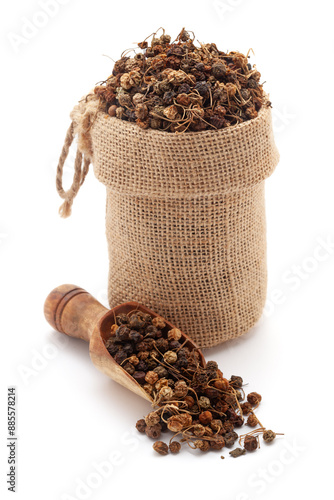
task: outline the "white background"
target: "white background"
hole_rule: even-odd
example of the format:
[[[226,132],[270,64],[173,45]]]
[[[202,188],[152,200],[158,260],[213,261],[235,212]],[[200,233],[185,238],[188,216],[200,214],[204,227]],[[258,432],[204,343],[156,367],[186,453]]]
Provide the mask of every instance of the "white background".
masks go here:
[[[71,0],[54,2],[59,6],[53,15],[40,16],[42,2],[31,0],[2,3],[1,108],[1,209],[0,213],[1,305],[1,346],[0,465],[1,498],[14,495],[6,491],[7,456],[6,443],[7,416],[6,403],[7,385],[16,385],[18,396],[18,469],[17,498],[38,500],[128,498],[136,499],[207,498],[239,500],[296,498],[327,498],[332,489],[329,462],[332,437],[327,433],[332,411],[332,371],[334,238],[333,217],[333,35],[330,2],[301,0],[143,1],[112,2]],[[178,456],[159,457],[152,451],[152,442],[135,431],[134,422],[149,411],[149,404],[116,384],[94,368],[88,354],[88,345],[53,332],[43,318],[43,301],[53,287],[68,282],[84,287],[106,304],[108,261],[104,227],[105,193],[91,171],[74,204],[73,216],[65,221],[58,216],[59,199],[55,187],[55,169],[73,106],[95,83],[111,74],[113,62],[102,54],[118,59],[123,50],[140,41],[162,24],[174,38],[183,26],[194,31],[201,42],[215,42],[223,50],[255,51],[255,61],[272,100],[275,136],[282,159],[266,186],[269,285],[266,313],[255,328],[241,338],[205,352],[206,358],[217,359],[225,375],[240,374],[248,384],[247,391],[255,390],[264,395],[258,417],[269,428],[286,434],[271,446],[264,445],[255,453],[233,460],[224,449],[225,460],[220,459],[221,453],[200,454],[185,448]],[[96,465],[106,461],[115,465],[106,478],[96,475]],[[28,37],[22,39],[27,20],[39,25]],[[73,161],[67,163],[65,179],[69,186]],[[76,489],[85,482],[91,489]]]

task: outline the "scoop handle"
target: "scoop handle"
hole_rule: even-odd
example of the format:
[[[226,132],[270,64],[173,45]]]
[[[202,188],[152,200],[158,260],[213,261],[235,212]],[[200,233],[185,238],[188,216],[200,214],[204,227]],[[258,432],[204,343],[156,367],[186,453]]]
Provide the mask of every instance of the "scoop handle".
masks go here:
[[[108,311],[104,306],[85,290],[75,285],[66,284],[58,287],[51,291],[46,300],[44,306],[44,315],[49,324],[56,330],[67,335],[85,340],[89,342],[93,331],[97,323]]]

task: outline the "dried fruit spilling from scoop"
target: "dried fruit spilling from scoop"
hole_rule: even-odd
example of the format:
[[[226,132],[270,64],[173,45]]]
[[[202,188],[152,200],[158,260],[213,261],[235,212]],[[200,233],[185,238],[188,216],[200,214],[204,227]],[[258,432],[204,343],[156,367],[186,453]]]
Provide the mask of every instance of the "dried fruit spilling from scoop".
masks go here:
[[[106,347],[115,360],[134,378],[153,399],[153,410],[143,419],[138,420],[136,426],[137,430],[158,441],[153,446],[154,450],[161,455],[178,452],[184,442],[192,448],[203,451],[220,450],[225,447],[231,448],[239,438],[239,444],[244,443],[243,453],[254,451],[258,448],[260,433],[267,444],[277,436],[273,431],[266,430],[255,416],[254,411],[260,403],[262,398],[260,394],[253,392],[246,397],[242,387],[243,381],[240,376],[232,376],[229,380],[225,378],[215,361],[207,361],[205,368],[201,366],[198,351],[189,349],[186,345],[187,341],[182,343],[182,333],[177,328],[169,329],[163,319],[159,317],[153,318],[148,314],[136,310],[116,317],[116,322],[111,328],[111,334],[106,343]],[[245,423],[258,428],[240,436],[234,430],[242,427]],[[161,434],[167,431],[173,433],[168,445],[160,440]],[[237,452],[231,456],[239,456]],[[244,415],[248,416],[246,423]]]

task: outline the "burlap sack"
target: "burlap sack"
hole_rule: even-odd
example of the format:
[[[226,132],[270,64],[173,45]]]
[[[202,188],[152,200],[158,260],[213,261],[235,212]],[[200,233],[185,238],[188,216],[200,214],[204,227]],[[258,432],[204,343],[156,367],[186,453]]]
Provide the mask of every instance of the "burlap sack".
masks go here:
[[[194,339],[200,347],[210,347],[247,332],[260,317],[265,303],[267,278],[266,259],[266,235],[264,181],[273,171],[278,161],[278,153],[274,143],[270,108],[263,108],[257,118],[227,129],[179,134],[175,134],[152,130],[142,130],[136,125],[113,118],[97,111],[97,103],[93,97],[80,103],[72,113],[73,124],[68,143],[78,133],[78,149],[86,156],[83,169],[76,168],[77,180],[71,193],[60,192],[65,200],[63,207],[64,215],[69,213],[72,200],[85,177],[89,162],[93,162],[95,175],[107,187],[106,232],[109,250],[109,301],[111,307],[127,301],[138,301],[165,317]]]

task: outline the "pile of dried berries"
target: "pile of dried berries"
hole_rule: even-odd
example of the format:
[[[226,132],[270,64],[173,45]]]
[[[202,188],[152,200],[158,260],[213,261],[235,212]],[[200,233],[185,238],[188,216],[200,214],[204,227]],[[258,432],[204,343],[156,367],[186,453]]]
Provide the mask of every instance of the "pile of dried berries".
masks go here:
[[[137,310],[116,316],[116,323],[111,326],[111,335],[105,343],[107,350],[119,365],[137,381],[151,397],[154,410],[136,424],[137,430],[156,440],[153,446],[154,450],[162,455],[178,453],[182,443],[187,443],[191,448],[203,451],[220,450],[225,447],[231,448],[239,438],[239,444],[243,443],[243,449],[238,448],[230,453],[234,457],[239,456],[247,451],[255,451],[259,446],[259,435],[263,433],[263,440],[268,443],[277,436],[273,431],[265,429],[253,413],[263,399],[258,393],[252,392],[246,397],[242,388],[243,380],[238,376],[232,376],[230,380],[224,378],[215,361],[208,361],[204,367],[199,353],[177,328],[169,329],[162,318],[149,315]],[[257,428],[250,432],[240,436],[235,432],[235,428],[241,428],[244,424]],[[159,440],[161,433],[170,430],[173,434],[168,445]]]
[[[129,57],[130,50],[124,52],[119,60],[115,63],[112,75],[95,87],[94,92],[99,97],[102,109],[111,116],[134,123],[144,129],[149,128],[171,132],[200,131],[208,129],[219,129],[235,125],[256,117],[261,107],[271,105],[266,96],[260,83],[261,75],[248,61],[248,57],[238,52],[221,52],[214,43],[194,45],[194,35],[183,28],[175,41],[161,28],[156,32],[138,45],[140,51]],[[161,37],[156,35],[162,29]],[[146,41],[151,37],[151,42]]]

